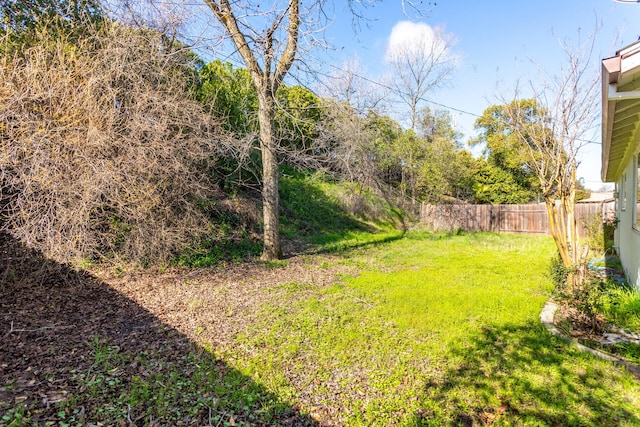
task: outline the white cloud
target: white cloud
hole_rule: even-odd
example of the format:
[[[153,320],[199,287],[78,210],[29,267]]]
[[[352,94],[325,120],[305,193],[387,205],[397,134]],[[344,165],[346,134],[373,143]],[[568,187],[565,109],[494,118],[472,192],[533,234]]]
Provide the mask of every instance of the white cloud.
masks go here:
[[[433,55],[442,58],[454,54],[448,51],[455,42],[453,35],[445,34],[442,28],[436,27],[435,29],[423,22],[399,21],[393,28],[390,34],[385,55],[385,60],[390,61],[394,56],[401,55],[405,56],[408,54],[412,56],[416,56]]]

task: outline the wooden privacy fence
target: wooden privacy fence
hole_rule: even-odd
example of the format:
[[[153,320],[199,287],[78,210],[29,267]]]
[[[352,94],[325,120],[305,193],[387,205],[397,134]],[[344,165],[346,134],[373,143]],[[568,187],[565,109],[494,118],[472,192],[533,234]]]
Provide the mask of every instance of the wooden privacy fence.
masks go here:
[[[421,211],[421,222],[427,224],[434,230],[450,231],[457,229],[468,231],[487,231],[503,233],[550,234],[549,223],[545,204],[511,205],[481,205],[463,204],[435,205],[423,204]],[[600,220],[611,219],[615,214],[615,205],[613,200],[608,201],[577,203],[575,208],[580,234],[584,235],[586,222],[595,216]]]

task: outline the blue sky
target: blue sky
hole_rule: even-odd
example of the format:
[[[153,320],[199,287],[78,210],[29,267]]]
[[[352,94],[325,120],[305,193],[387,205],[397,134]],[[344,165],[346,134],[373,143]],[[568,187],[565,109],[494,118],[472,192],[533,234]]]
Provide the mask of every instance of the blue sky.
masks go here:
[[[593,64],[599,70],[599,59],[613,55],[616,50],[637,40],[640,35],[640,4],[625,4],[607,0],[468,1],[458,0],[440,0],[421,17],[416,18],[415,13],[403,14],[400,0],[382,1],[365,12],[370,21],[357,33],[353,32],[351,15],[336,2],[334,23],[327,29],[327,39],[337,48],[329,54],[333,63],[338,64],[356,56],[370,78],[375,79],[385,72],[384,55],[391,30],[399,21],[411,19],[433,26],[442,26],[459,39],[456,48],[463,60],[449,85],[430,94],[428,98],[441,104],[455,108],[451,110],[459,130],[465,134],[465,141],[474,134],[473,121],[487,107],[498,102],[498,95],[512,94],[517,78],[525,79],[536,76],[539,66],[555,74],[565,59],[559,40],[576,41],[580,30],[584,34],[592,32],[599,22],[602,26],[597,35]],[[596,189],[602,185],[599,177],[600,165],[600,145],[591,144],[582,154],[579,176],[584,178],[588,187]],[[591,138],[599,142],[600,134],[598,130]],[[428,105],[433,108],[443,108],[436,105]],[[461,113],[458,109],[472,114]]]

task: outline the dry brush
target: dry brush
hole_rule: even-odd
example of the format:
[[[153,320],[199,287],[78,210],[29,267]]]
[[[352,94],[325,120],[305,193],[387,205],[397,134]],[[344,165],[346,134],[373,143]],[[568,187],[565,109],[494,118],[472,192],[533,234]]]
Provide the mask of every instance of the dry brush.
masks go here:
[[[87,37],[74,43],[40,30],[35,44],[0,56],[0,228],[27,244],[60,261],[118,256],[131,260],[163,260],[212,231],[206,208],[218,196],[211,166],[217,157],[229,152],[235,143],[189,94],[193,56],[183,47],[170,42],[158,32],[126,28],[117,24],[103,23],[99,28],[89,28]]]

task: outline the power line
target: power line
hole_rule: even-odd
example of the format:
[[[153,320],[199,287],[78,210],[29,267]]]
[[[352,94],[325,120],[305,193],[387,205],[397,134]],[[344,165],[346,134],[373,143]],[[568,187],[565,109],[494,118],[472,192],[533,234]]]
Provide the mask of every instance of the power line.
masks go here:
[[[466,114],[478,118],[482,117],[481,115],[468,111],[455,107],[454,107],[422,97],[418,99],[420,100],[444,108],[464,114]],[[380,82],[358,74],[356,73],[351,73],[356,77],[368,82],[389,90],[397,91],[397,88],[393,88]],[[584,143],[600,145],[602,144],[601,142],[579,138],[575,138],[576,141],[584,142]],[[342,71],[342,69],[330,63],[329,66],[339,71]],[[408,93],[402,93],[405,95],[409,95]]]
[[[421,97],[419,100],[436,105],[440,107],[446,108],[457,112],[479,118],[481,115],[455,107],[450,106],[425,98]],[[401,92],[396,88],[394,88],[378,81],[369,78],[365,76],[360,75],[356,73],[351,73],[356,77],[368,82],[374,84],[378,86],[392,91],[396,91]],[[343,71],[342,69],[330,63],[328,65],[333,68],[339,71]],[[410,94],[402,92],[403,95],[408,95]],[[330,77],[326,73],[325,76]]]
[[[423,97],[419,97],[418,100],[443,108],[463,114],[478,118],[482,117],[481,115],[456,107],[448,105]],[[353,76],[370,83],[391,91],[399,92],[403,95],[410,96],[410,94],[389,86],[383,83],[362,75],[352,72]],[[162,3],[166,5],[196,7],[200,8],[204,7],[205,10],[211,10],[206,5],[201,2],[195,2],[192,0],[176,1],[169,0]],[[590,144],[602,145],[600,142],[578,138],[574,140]],[[620,3],[640,3],[640,0],[613,0]],[[229,53],[224,60],[229,60],[238,52],[234,48],[233,51]],[[336,66],[329,62],[327,62],[328,65],[336,70],[343,71],[341,68]],[[313,71],[326,77],[333,77],[317,70]],[[303,86],[307,89],[311,90],[299,80],[295,79]],[[245,65],[237,63],[240,67]]]
[[[482,115],[459,108],[448,105],[423,97],[419,97],[418,100],[443,108],[463,114],[478,118],[482,117]],[[409,97],[410,94],[399,90],[381,82],[355,72],[350,72],[353,76],[367,82],[388,90],[398,92]],[[224,60],[234,62],[236,66],[243,67],[244,63],[237,62],[232,60],[233,56],[238,52],[234,48],[233,51],[227,54]],[[601,142],[579,138],[575,138],[575,140],[589,144],[602,145]],[[329,62],[325,62],[328,66],[338,71],[344,71],[343,69]],[[313,72],[328,78],[335,77],[315,69]],[[300,85],[313,92],[308,86],[298,79],[292,76],[289,76],[294,78]],[[640,0],[636,1],[640,4]]]

